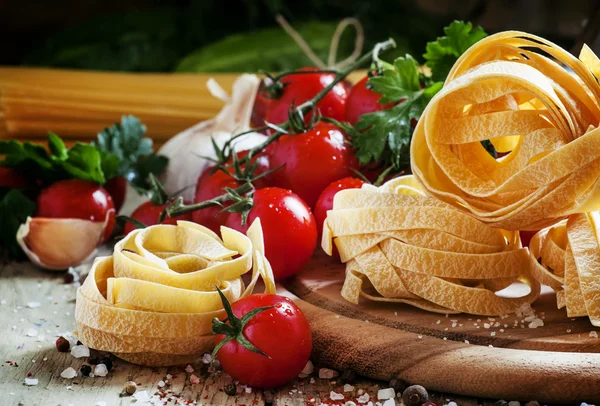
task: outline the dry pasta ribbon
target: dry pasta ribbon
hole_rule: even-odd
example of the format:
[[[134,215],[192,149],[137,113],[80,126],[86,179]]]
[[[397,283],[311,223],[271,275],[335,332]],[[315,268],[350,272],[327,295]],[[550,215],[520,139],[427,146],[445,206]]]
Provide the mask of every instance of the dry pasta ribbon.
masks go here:
[[[539,231],[530,241],[531,260],[535,270],[534,275],[541,282],[553,288],[557,293],[557,308],[566,308],[567,317],[577,317],[588,316],[593,326],[600,326],[600,245],[598,239],[597,231],[600,224],[600,213],[594,212],[583,214],[577,214],[551,227]]]
[[[264,280],[266,293],[275,293],[272,270],[265,256],[261,224],[258,218],[248,230],[247,236],[224,226],[221,230],[221,237],[201,225],[180,220],[177,225],[158,225],[131,232],[115,246],[113,256],[96,259],[87,279],[77,292],[76,319],[79,340],[92,348],[113,353],[119,357],[134,363],[156,366],[181,364],[192,361],[199,355],[213,348],[212,319],[225,315],[216,285],[231,302],[251,294],[260,276]],[[241,277],[252,269],[252,277],[246,287]]]
[[[521,247],[518,233],[492,228],[445,203],[426,196],[413,176],[404,176],[390,181],[378,188],[368,185],[360,189],[351,189],[338,192],[335,196],[333,210],[329,211],[324,226],[322,247],[331,256],[334,242],[347,269],[342,296],[352,303],[358,303],[361,296],[369,300],[404,303],[427,310],[442,313],[467,313],[492,316],[512,313],[524,303],[532,303],[539,296],[540,284],[532,277],[530,256],[527,249]],[[517,281],[529,284],[529,293],[519,297],[504,297],[497,293]]]
[[[428,105],[415,131],[411,145],[411,169],[427,193],[493,227],[511,230],[536,230],[551,225],[573,214],[600,210],[600,129],[596,128],[600,120],[600,87],[593,72],[600,72],[600,60],[585,46],[580,60],[551,42],[526,33],[510,31],[493,35],[472,46],[454,65],[443,88]],[[490,141],[500,156],[496,159],[488,153],[481,143]]]

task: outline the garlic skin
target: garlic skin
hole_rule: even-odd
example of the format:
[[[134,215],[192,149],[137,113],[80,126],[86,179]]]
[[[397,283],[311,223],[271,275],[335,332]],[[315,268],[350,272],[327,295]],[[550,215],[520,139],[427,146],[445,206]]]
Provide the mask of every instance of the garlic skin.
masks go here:
[[[112,211],[108,211],[105,222],[93,222],[88,220],[76,219],[42,218],[44,217],[27,218],[26,222],[19,227],[16,237],[18,243],[30,260],[36,265],[44,269],[61,271],[80,264],[95,252],[96,248],[102,241],[105,227]]]
[[[242,74],[234,82],[230,98],[214,79],[208,81],[207,86],[214,96],[226,102],[225,106],[214,119],[202,122],[178,134],[172,138],[157,152],[169,158],[169,163],[165,173],[161,178],[167,192],[171,195],[184,189],[180,194],[186,200],[193,201],[196,182],[202,171],[213,163],[208,158],[216,159],[211,139],[221,148],[232,135],[249,130],[251,117],[254,101],[260,82],[259,78],[255,75],[249,74]],[[235,140],[233,147],[235,151],[242,151],[253,147],[263,142],[268,137],[258,133],[250,133]]]

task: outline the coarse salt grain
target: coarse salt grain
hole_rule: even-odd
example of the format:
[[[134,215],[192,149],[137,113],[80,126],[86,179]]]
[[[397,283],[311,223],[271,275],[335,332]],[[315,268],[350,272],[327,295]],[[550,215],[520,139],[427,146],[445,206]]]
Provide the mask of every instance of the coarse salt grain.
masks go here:
[[[540,319],[539,318],[535,318],[535,319],[529,323],[528,327],[531,328],[535,328],[544,326],[544,322]]]
[[[209,353],[205,353],[202,358],[202,362],[205,364],[210,364],[212,360],[212,355]]]
[[[393,399],[396,395],[394,388],[386,388],[384,389],[380,389],[378,392],[377,396],[378,400],[382,400]]]
[[[165,386],[165,382],[162,380],[158,382],[157,386],[160,388],[164,387]]]
[[[105,406],[108,404],[104,401],[99,401],[95,403],[95,406]]]
[[[32,328],[27,331],[27,336],[32,337],[36,337],[38,335],[38,331],[36,329]]]
[[[343,391],[346,392],[350,392],[354,391],[355,387],[349,384],[345,384],[343,388]]]
[[[508,406],[520,406],[520,402],[518,401],[510,401],[508,404]]]
[[[0,301],[0,305],[6,305],[7,303],[7,301],[3,299],[1,300]]]
[[[28,302],[27,305],[27,307],[32,308],[36,308],[41,306],[40,302]]]
[[[68,379],[72,379],[76,377],[77,376],[77,372],[74,368],[70,367],[69,367],[62,371],[60,375],[63,378]]]
[[[314,378],[311,378],[309,382],[311,383],[309,384],[314,384],[316,382]]]
[[[107,375],[108,375],[108,370],[105,364],[100,363],[95,366],[94,373],[95,376],[103,377]]]
[[[71,355],[76,358],[89,357],[90,355],[90,351],[88,347],[82,344],[78,345],[72,346],[71,351]]]
[[[395,400],[393,399],[388,399],[381,405],[384,406],[395,406]]]
[[[31,378],[27,377],[26,379],[25,377],[25,384],[28,386],[33,386],[38,385],[39,381],[37,378]]]
[[[308,361],[303,369],[300,373],[299,376],[300,378],[304,378],[308,376],[314,372],[314,366],[312,362],[313,361],[308,360]]]
[[[368,393],[364,393],[357,398],[357,402],[360,403],[367,403],[369,400],[369,395]]]
[[[345,395],[332,391],[330,393],[330,399],[334,401],[337,400],[343,400]]]
[[[346,401],[348,402],[344,403],[344,406],[357,406],[355,402],[351,401]]]
[[[598,333],[596,331],[592,331],[589,333],[589,337],[596,338],[598,338]]]
[[[336,371],[326,368],[320,368],[319,371],[319,378],[322,379],[331,379],[339,375],[340,374]]]
[[[133,398],[138,402],[143,404],[145,401],[145,403],[149,403],[150,402],[150,398],[147,392],[148,391],[137,391],[133,394]]]
[[[451,401],[446,404],[444,405],[447,406],[457,406],[457,403],[453,401]]]
[[[187,365],[185,369],[186,372],[188,373],[192,373],[194,372],[194,368],[190,365]]]
[[[250,387],[246,387],[244,390],[246,394],[251,394],[252,392],[252,388]]]
[[[199,384],[200,382],[200,378],[194,374],[190,375],[190,382],[193,384]]]
[[[485,329],[488,329],[492,326],[488,323],[484,323],[484,325],[483,325]]]

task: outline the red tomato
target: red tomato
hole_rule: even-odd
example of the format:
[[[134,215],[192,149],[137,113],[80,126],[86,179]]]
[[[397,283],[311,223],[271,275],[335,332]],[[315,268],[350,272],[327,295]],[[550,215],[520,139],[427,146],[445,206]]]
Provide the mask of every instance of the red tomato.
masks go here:
[[[361,115],[391,108],[395,103],[380,104],[379,99],[383,96],[374,91],[369,87],[367,87],[368,77],[365,77],[351,88],[346,103],[344,119],[354,126],[358,121]]]
[[[264,235],[265,247],[265,254],[273,269],[275,278],[279,280],[290,276],[296,273],[308,263],[315,249],[317,241],[317,231],[315,221],[310,209],[302,199],[291,191],[274,187],[257,190],[254,195],[254,207],[250,210],[246,225],[241,225],[241,213],[230,213],[226,222],[226,226],[244,233],[256,218],[260,218]]]
[[[333,182],[324,189],[320,195],[314,207],[314,216],[316,221],[319,234],[322,234],[323,223],[327,216],[327,211],[333,209],[333,201],[335,194],[339,191],[347,189],[360,188],[365,182],[358,178],[348,177]]]
[[[270,163],[272,168],[284,166],[272,174],[270,178],[275,186],[292,190],[300,196],[310,207],[314,205],[319,195],[327,185],[336,180],[353,175],[351,168],[358,169],[358,163],[350,146],[347,141],[345,133],[336,126],[328,123],[320,122],[311,129],[303,133],[295,135],[284,135],[275,142],[270,153]]]
[[[289,110],[292,105],[297,106],[311,99],[330,84],[334,81],[335,75],[330,73],[316,73],[312,74],[292,74],[280,79],[284,86],[281,97],[272,100],[266,114],[266,121],[275,124],[279,124],[288,120],[288,114]],[[330,117],[340,121],[344,120],[344,113],[345,105],[349,90],[349,85],[344,82],[339,82],[333,88],[316,106],[320,111],[323,116]],[[316,68],[301,68],[302,71],[316,70]],[[310,114],[305,117],[308,119]]]
[[[157,205],[150,201],[149,201],[142,204],[133,211],[130,217],[131,217],[139,221],[148,226],[159,224],[158,221],[159,217],[165,206],[166,205]],[[192,221],[192,214],[191,213],[173,217],[168,217],[160,224],[171,224],[176,225],[178,220]],[[124,231],[125,235],[136,229],[136,228],[131,222],[127,222]]]
[[[235,188],[240,185],[235,179],[221,171],[217,171],[211,175],[211,168],[207,168],[198,179],[196,189],[194,202],[197,203],[212,199],[226,192],[224,190],[225,187]],[[222,207],[217,206],[191,212],[193,221],[206,227],[219,234],[220,226],[224,224],[228,216],[228,212],[221,212]]]
[[[264,81],[261,81],[260,85],[255,98],[251,117],[251,121],[254,127],[259,127],[264,126],[265,122],[265,118],[268,110],[270,106],[272,99],[268,93],[268,91],[264,89]]]
[[[255,347],[270,357],[250,351],[235,340],[228,342],[217,352],[217,357],[224,371],[228,373],[232,378],[244,384],[258,388],[271,388],[281,386],[296,378],[308,362],[312,347],[312,338],[309,324],[302,312],[289,298],[277,295],[253,294],[232,304],[233,314],[241,319],[245,314],[258,307],[272,307],[253,316],[242,329],[243,336]],[[215,337],[215,345],[223,340],[226,336],[218,333]]]
[[[109,193],[103,188],[95,183],[77,179],[70,179],[57,182],[42,190],[37,199],[37,211],[36,216],[50,218],[72,218],[89,220],[95,222],[104,222],[107,214],[110,211],[109,219],[105,229],[104,237],[104,241],[109,239],[114,228],[116,215],[113,201]]]
[[[36,186],[36,183],[16,169],[11,167],[6,167],[0,166],[0,187],[4,187],[12,189],[16,189],[31,188]]]
[[[212,166],[204,170],[197,182],[194,202],[197,203],[212,199],[225,193],[224,187],[235,188],[241,185],[233,178],[222,171],[217,171],[211,175]],[[192,213],[193,221],[206,227],[219,234],[220,226],[224,224],[228,214],[225,212],[219,213],[223,208],[217,206],[198,210]],[[269,164],[268,157],[260,155],[253,159],[259,162],[254,176],[267,172]],[[264,177],[254,183],[255,187],[259,188],[266,185]],[[237,154],[240,159],[247,155],[247,151],[243,151]],[[228,171],[234,173],[233,168]]]
[[[115,208],[116,212],[118,213],[122,206],[124,202],[126,197],[127,187],[127,181],[123,176],[119,176],[111,179],[104,185],[105,190],[111,195]]]

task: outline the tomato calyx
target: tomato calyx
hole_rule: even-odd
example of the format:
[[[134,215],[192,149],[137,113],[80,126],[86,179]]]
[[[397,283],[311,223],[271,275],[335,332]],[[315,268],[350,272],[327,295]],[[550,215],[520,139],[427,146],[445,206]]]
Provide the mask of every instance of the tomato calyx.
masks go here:
[[[218,334],[225,335],[225,338],[218,343],[215,347],[212,354],[212,360],[215,360],[218,352],[222,347],[231,341],[235,340],[241,345],[248,350],[256,353],[270,359],[271,357],[253,345],[243,334],[244,327],[253,317],[262,312],[274,308],[271,306],[257,307],[245,314],[241,319],[235,316],[232,309],[231,304],[227,298],[217,286],[216,288],[221,300],[227,317],[222,321],[215,317],[212,321],[213,327],[212,329],[214,334]]]

